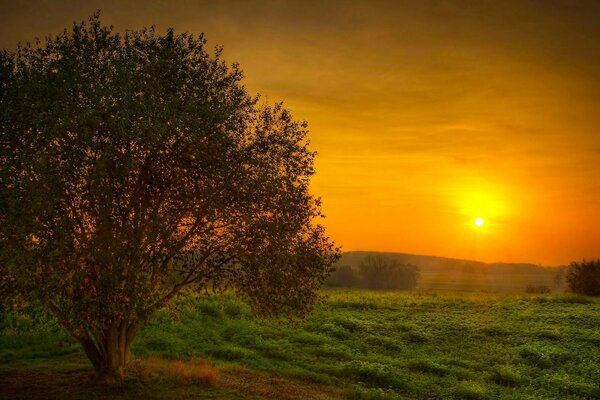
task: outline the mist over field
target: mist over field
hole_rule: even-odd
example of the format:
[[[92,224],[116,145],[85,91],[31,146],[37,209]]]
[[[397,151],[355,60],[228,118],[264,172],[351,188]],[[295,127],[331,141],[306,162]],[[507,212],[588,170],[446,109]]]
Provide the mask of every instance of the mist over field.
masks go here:
[[[413,265],[419,268],[420,278],[416,287],[419,290],[450,290],[482,292],[524,292],[530,286],[544,286],[553,292],[564,292],[567,288],[565,278],[566,266],[554,267],[523,263],[487,263],[470,260],[463,260],[441,257],[405,254],[401,253],[383,253],[359,251],[345,252],[336,265],[339,269],[348,266],[355,270],[359,269],[361,262],[370,255],[381,255],[394,260],[403,265]],[[330,286],[345,286],[341,283]]]

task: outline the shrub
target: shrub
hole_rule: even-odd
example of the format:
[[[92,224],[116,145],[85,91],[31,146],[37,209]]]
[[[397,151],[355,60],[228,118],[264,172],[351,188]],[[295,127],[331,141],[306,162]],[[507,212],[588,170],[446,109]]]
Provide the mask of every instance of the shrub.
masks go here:
[[[551,289],[547,286],[543,285],[531,285],[531,284],[526,286],[525,291],[526,293],[535,294],[549,294],[551,293]]]
[[[578,294],[593,296],[600,296],[600,259],[588,261],[584,260],[580,262],[574,262],[570,264],[567,274],[567,282],[571,291]]]

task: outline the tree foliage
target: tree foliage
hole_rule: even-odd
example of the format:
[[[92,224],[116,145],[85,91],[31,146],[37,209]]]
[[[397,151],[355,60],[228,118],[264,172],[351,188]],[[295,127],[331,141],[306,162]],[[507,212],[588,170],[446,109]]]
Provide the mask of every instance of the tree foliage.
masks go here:
[[[415,289],[420,278],[420,269],[414,265],[402,263],[397,259],[391,256],[378,254],[379,255],[368,255],[364,257],[356,268],[349,265],[336,265],[335,268],[327,278],[324,284],[330,287],[358,288],[380,290],[410,290]]]
[[[354,270],[350,265],[340,265],[335,267],[335,268],[327,278],[325,282],[325,286],[336,287],[345,287],[349,288],[354,287],[360,287],[360,283],[357,274]]]
[[[16,52],[2,51],[0,62],[0,269],[29,298],[43,303],[81,343],[100,375],[120,372],[129,359],[129,347],[139,327],[158,309],[186,289],[205,290],[230,288],[247,300],[259,314],[303,313],[317,302],[317,291],[340,253],[316,220],[321,217],[320,202],[308,190],[315,154],[308,147],[306,122],[297,122],[282,105],[258,106],[258,98],[249,95],[241,83],[242,73],[236,64],[229,66],[222,60],[220,48],[209,54],[204,38],[185,33],[176,35],[171,28],[164,35],[147,28],[122,35],[101,24],[97,14],[89,20],[33,46],[20,47]]]
[[[405,290],[414,289],[417,285],[420,275],[419,267],[408,264],[402,264],[397,260],[391,257],[383,255],[367,255],[361,262],[359,266],[359,274],[363,287],[380,290]]]
[[[567,274],[566,279],[569,287],[572,292],[584,295],[593,296],[600,296],[600,259],[596,260],[590,260],[588,261],[584,260],[580,262],[574,262],[570,264]]]

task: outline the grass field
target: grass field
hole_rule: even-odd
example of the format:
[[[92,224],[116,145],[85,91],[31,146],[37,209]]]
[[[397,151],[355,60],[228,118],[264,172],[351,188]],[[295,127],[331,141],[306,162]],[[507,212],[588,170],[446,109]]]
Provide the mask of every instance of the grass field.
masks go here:
[[[596,299],[559,295],[475,294],[453,293],[380,293],[361,291],[326,291],[327,300],[307,319],[290,324],[286,321],[261,321],[254,318],[245,305],[229,295],[201,297],[179,305],[178,310],[162,309],[134,342],[133,352],[139,359],[210,359],[222,375],[222,383],[211,389],[196,385],[159,382],[142,388],[133,383],[108,397],[185,398],[192,397],[221,399],[256,398],[314,398],[317,393],[325,393],[322,398],[389,399],[600,399],[600,301]],[[17,385],[24,380],[63,379],[67,387],[90,371],[78,347],[53,321],[38,313],[20,313],[5,316],[0,327],[0,386]],[[95,387],[87,386],[71,390],[61,398],[103,398]],[[251,384],[235,383],[242,375]],[[270,392],[265,387],[277,388]]]

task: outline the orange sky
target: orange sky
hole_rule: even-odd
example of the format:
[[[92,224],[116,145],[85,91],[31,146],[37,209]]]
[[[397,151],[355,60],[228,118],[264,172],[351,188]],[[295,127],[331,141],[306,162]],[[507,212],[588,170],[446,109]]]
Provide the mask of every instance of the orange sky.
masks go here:
[[[457,1],[214,1],[38,1],[17,2],[0,0],[0,47],[14,48],[16,43],[57,31],[101,8],[104,21],[121,30],[155,24],[160,30],[172,25],[177,31],[205,32],[210,44],[223,44],[227,60],[241,63],[249,90],[262,93],[269,102],[283,100],[297,117],[310,121],[312,147],[320,152],[312,190],[323,198],[329,233],[346,250],[381,250],[497,261],[520,261],[555,265],[600,255],[600,22],[600,3],[592,1]],[[485,226],[476,228],[472,220],[479,216],[485,219]]]

